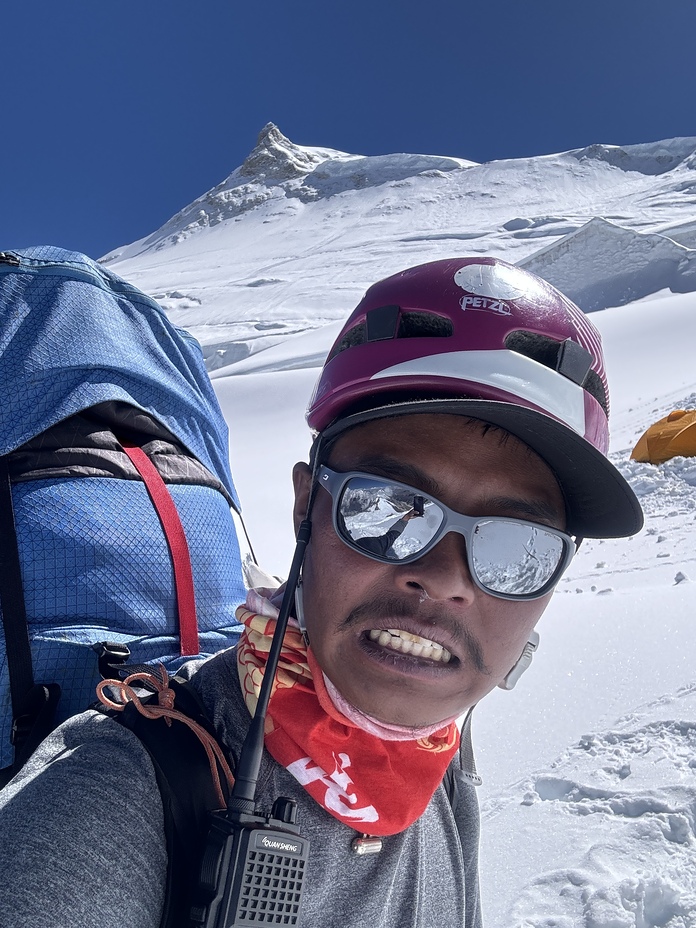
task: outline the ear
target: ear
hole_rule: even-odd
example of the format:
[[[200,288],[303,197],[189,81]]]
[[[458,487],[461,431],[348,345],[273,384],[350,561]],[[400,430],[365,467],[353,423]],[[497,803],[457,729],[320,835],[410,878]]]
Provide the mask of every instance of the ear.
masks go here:
[[[306,515],[311,489],[312,473],[310,468],[306,463],[300,462],[293,467],[293,482],[295,498],[293,510],[293,519],[295,534],[297,532],[301,523],[304,519]]]

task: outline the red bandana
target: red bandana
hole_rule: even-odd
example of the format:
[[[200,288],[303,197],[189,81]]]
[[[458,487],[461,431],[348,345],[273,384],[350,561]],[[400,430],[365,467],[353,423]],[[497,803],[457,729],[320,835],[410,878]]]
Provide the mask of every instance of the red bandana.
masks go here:
[[[429,737],[416,740],[386,741],[364,731],[337,711],[327,693],[322,672],[297,628],[287,627],[265,728],[265,746],[273,757],[289,771],[316,801],[338,820],[359,831],[381,836],[401,833],[422,815],[459,745],[459,732],[453,721]],[[237,646],[238,672],[246,704],[253,715],[276,623],[275,619],[254,613],[242,606],[237,611],[237,617],[246,627]]]

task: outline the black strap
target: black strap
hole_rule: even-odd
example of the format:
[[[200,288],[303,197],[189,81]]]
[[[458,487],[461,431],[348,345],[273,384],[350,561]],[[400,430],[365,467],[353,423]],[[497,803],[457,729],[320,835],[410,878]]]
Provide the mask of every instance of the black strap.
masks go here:
[[[34,684],[30,646],[15,525],[10,476],[7,456],[1,456],[0,461],[0,549],[0,600],[5,636],[13,716],[17,718],[20,714],[25,697]]]
[[[7,456],[0,456],[0,585],[0,604],[4,629],[13,721],[10,741],[14,747],[14,763],[0,772],[0,788],[4,785],[23,765],[54,726],[55,712],[60,696],[59,684],[34,684],[31,652],[14,515],[10,475]]]
[[[10,741],[15,749],[14,763],[0,772],[0,785],[3,785],[21,769],[41,743],[54,730],[56,711],[61,694],[61,687],[56,683],[49,684],[35,684],[24,699],[19,713],[14,716]]]
[[[209,827],[209,812],[218,808],[218,803],[205,750],[196,735],[185,724],[173,720],[169,727],[163,719],[146,719],[131,702],[122,713],[107,713],[135,733],[151,756],[162,800],[168,861],[167,880],[164,905],[160,928],[188,928],[192,893],[197,883],[205,842]],[[198,693],[188,682],[175,678],[168,683],[175,693],[174,707],[199,723],[215,737],[215,732],[207,717]]]
[[[448,765],[443,778],[443,784],[451,807],[454,806],[455,800],[455,790],[456,790],[453,765],[455,762],[454,760]]]

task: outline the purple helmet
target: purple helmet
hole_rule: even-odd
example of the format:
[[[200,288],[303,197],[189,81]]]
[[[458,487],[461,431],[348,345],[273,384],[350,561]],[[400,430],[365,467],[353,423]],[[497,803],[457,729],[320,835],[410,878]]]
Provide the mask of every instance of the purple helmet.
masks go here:
[[[351,426],[373,419],[410,413],[440,412],[462,414],[498,425],[518,437],[542,457],[554,471],[566,498],[569,531],[587,537],[618,537],[634,533],[642,527],[642,510],[632,490],[607,458],[609,401],[600,334],[584,313],[554,287],[530,273],[490,256],[441,260],[406,270],[372,285],[349,318],[329,354],[309,404],[307,422],[327,442]]]

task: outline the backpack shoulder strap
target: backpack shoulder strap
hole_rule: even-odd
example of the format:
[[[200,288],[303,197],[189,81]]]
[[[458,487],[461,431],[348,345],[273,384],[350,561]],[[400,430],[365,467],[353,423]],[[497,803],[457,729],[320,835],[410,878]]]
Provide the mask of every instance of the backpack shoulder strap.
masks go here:
[[[483,782],[476,770],[471,734],[472,707],[465,717],[461,732],[460,748],[447,769],[443,782],[454,817],[461,850],[465,888],[465,924],[481,925],[479,885],[479,866],[478,859],[480,819],[478,804],[475,794],[475,788]]]
[[[166,891],[160,928],[182,928],[189,925],[191,894],[198,876],[209,823],[208,814],[219,806],[212,780],[209,763],[203,745],[188,726],[174,721],[168,726],[164,719],[149,719],[140,714],[132,703],[121,712],[107,712],[110,716],[130,730],[139,738],[152,760],[162,801],[168,861]],[[203,726],[211,734],[215,735],[197,691],[191,684],[178,678],[169,680],[169,687],[174,690],[176,708]]]
[[[443,782],[451,807],[456,810],[459,788],[456,773],[467,783],[473,786],[481,786],[482,780],[477,772],[474,755],[471,732],[471,725],[474,706],[468,712],[463,723],[460,735],[460,749],[447,768],[443,778]]]

